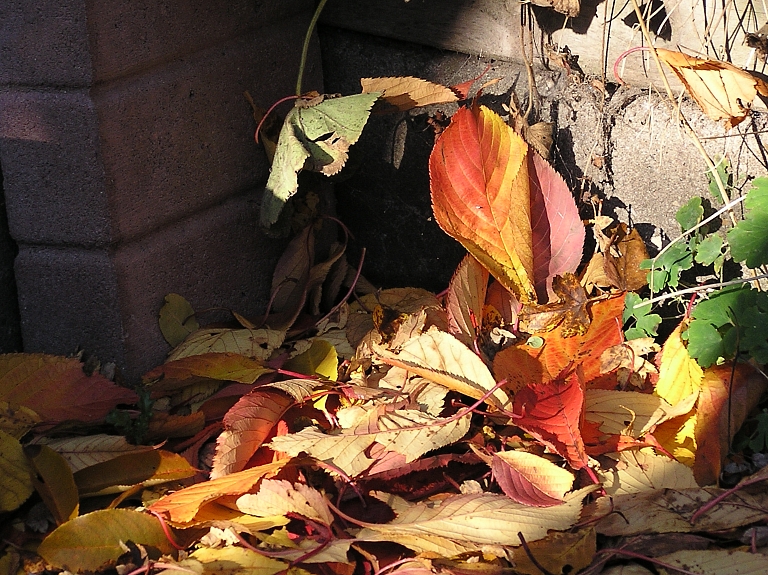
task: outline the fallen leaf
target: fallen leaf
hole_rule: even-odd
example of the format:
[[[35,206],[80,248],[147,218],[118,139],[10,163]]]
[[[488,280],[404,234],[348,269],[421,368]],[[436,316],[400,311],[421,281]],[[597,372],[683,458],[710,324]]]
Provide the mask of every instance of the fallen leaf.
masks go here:
[[[445,232],[456,239],[522,303],[533,303],[546,297],[547,282],[555,275],[574,271],[580,260],[584,233],[573,199],[566,185],[546,162],[535,154],[530,154],[526,143],[492,111],[482,106],[476,109],[462,108],[453,116],[450,126],[440,135],[430,156],[430,176],[433,210],[438,223]]]
[[[559,325],[561,337],[568,338],[577,335],[584,335],[589,327],[590,319],[586,309],[588,301],[587,294],[574,274],[568,272],[562,276],[555,276],[552,285],[552,290],[558,296],[558,301],[540,305],[524,305],[519,314],[520,329],[526,333],[537,334],[550,331]]]
[[[585,419],[598,423],[602,432],[608,434],[625,434],[636,438],[641,436],[663,420],[664,416],[671,411],[672,406],[660,397],[640,392],[588,389],[585,393]]]
[[[574,372],[552,382],[531,384],[519,391],[514,397],[514,424],[528,433],[566,459],[573,469],[582,469],[588,465],[588,459],[580,430],[580,422],[584,401],[584,393],[579,382],[578,375]]]
[[[288,459],[275,462],[228,475],[209,481],[196,484],[163,497],[150,506],[149,510],[166,515],[168,519],[176,524],[187,524],[191,523],[202,506],[223,497],[230,495],[240,495],[250,492],[265,477],[273,476],[288,463]]]
[[[307,376],[313,376],[317,375],[321,376],[327,380],[335,381],[338,376],[338,357],[333,346],[324,339],[314,338],[309,349],[302,353],[293,357],[283,365],[283,369],[303,374]]]
[[[274,427],[287,410],[294,404],[294,399],[282,391],[266,388],[258,388],[243,396],[226,414],[223,422],[226,429],[218,436],[211,474],[212,479],[240,471],[245,468],[250,459],[269,437]]]
[[[603,300],[592,301],[587,308],[591,316],[591,322],[586,334],[567,338],[562,337],[561,326],[550,332],[539,335],[544,341],[544,345],[536,348],[526,344],[519,346],[540,363],[541,370],[532,375],[540,375],[542,379],[532,379],[528,381],[548,382],[570,366],[580,366],[583,371],[584,382],[589,388],[589,383],[601,375],[600,357],[605,349],[623,342],[622,317],[624,306],[624,295],[620,294]],[[494,360],[494,373],[498,379],[513,380],[522,368],[530,369],[529,364],[517,364],[518,355],[509,349],[498,352]]]
[[[662,574],[675,575],[683,570],[703,575],[761,575],[768,572],[768,558],[763,554],[739,550],[711,549],[709,550],[683,550],[667,555],[663,555],[656,558],[659,564],[672,565],[672,569],[664,568],[658,569]]]
[[[35,490],[30,477],[31,469],[22,447],[17,439],[0,430],[0,512],[13,511],[22,505]]]
[[[107,566],[113,565],[124,552],[123,543],[129,541],[138,544],[155,546],[163,553],[171,553],[173,549],[157,519],[150,515],[127,509],[108,509],[93,512],[76,518],[60,526],[48,535],[38,547],[37,552],[50,564],[58,568],[73,572],[96,571]]]
[[[690,395],[700,390],[703,371],[696,361],[689,354],[681,338],[681,334],[685,324],[681,323],[668,337],[662,348],[658,380],[656,384],[654,393],[673,405]]]
[[[394,409],[389,411],[385,405],[380,408],[373,407],[369,408],[357,407],[348,417],[350,421],[345,420],[342,412],[336,413],[345,429],[336,434],[325,434],[314,428],[306,428],[297,433],[275,437],[270,444],[273,449],[295,456],[303,452],[319,460],[333,465],[353,477],[358,476],[372,466],[376,458],[383,457],[386,451],[393,451],[405,456],[405,463],[412,462],[425,453],[455,442],[462,438],[469,429],[469,415],[449,421],[445,418],[438,418],[414,409]]]
[[[726,130],[734,127],[746,118],[750,111],[752,102],[758,93],[762,96],[768,96],[768,84],[760,78],[725,61],[700,59],[683,53],[657,48],[656,51],[660,59],[667,64],[683,84],[691,96],[699,105],[707,116],[716,121],[725,120]]]
[[[386,524],[370,524],[358,533],[358,539],[370,541],[390,541],[399,543],[417,552],[429,552],[437,548],[445,556],[445,547],[472,548],[478,550],[481,545],[495,545],[516,546],[522,544],[517,533],[522,533],[526,541],[534,541],[545,537],[548,530],[567,530],[579,519],[582,498],[595,487],[589,487],[567,495],[563,504],[544,508],[522,505],[503,496],[489,493],[449,496],[441,501],[411,504],[391,495],[383,493],[376,495],[393,508],[398,517]]]
[[[408,76],[404,77],[361,78],[362,93],[379,93],[381,102],[387,103],[389,109],[383,111],[406,111],[416,107],[445,103],[455,102],[459,99],[450,88],[418,78]]]
[[[697,414],[694,432],[697,446],[693,470],[699,485],[709,485],[717,482],[735,434],[742,426],[745,420],[758,404],[763,394],[768,388],[765,378],[747,364],[727,365],[713,366],[704,370],[697,408]]]
[[[229,352],[262,361],[268,360],[274,350],[281,346],[285,337],[285,332],[280,330],[254,329],[205,328],[197,331],[192,334],[180,345],[170,353],[167,360],[172,361],[195,355]]]
[[[574,533],[555,532],[551,533],[544,539],[532,542],[528,545],[528,549],[538,564],[534,564],[526,552],[521,549],[515,549],[513,557],[515,572],[527,575],[541,575],[543,567],[547,573],[578,573],[582,569],[590,565],[596,552],[596,534],[593,528],[579,530]]]
[[[68,463],[73,473],[85,468],[104,462],[129,453],[148,451],[152,450],[152,446],[138,446],[129,444],[125,437],[101,434],[94,434],[86,436],[55,439],[42,437],[37,439],[32,443],[45,444],[61,455]]]
[[[337,172],[345,163],[349,146],[357,142],[368,119],[371,107],[381,94],[366,93],[336,98],[323,96],[310,100],[298,99],[293,109],[288,113],[280,133],[270,174],[261,206],[261,224],[267,228],[276,222],[287,200],[295,194],[298,188],[298,173],[305,168],[331,175]]]
[[[175,347],[185,340],[189,335],[199,329],[199,325],[196,319],[194,310],[189,302],[179,294],[171,293],[165,296],[164,303],[159,312],[159,326],[162,333],[167,342],[173,347]]]
[[[120,403],[135,404],[138,398],[133,391],[119,387],[100,374],[86,375],[83,370],[83,365],[78,359],[42,354],[9,354],[0,356],[0,400],[12,400],[14,404],[25,406],[38,414],[46,424],[54,424],[69,420],[77,420],[85,422],[95,422],[101,420]]]
[[[403,346],[397,355],[378,346],[374,346],[374,350],[378,357],[390,365],[394,365],[477,400],[497,385],[493,376],[483,362],[477,355],[451,335],[437,330],[433,330],[413,339]],[[504,391],[497,389],[488,398],[488,402],[498,408],[502,408],[509,403],[509,399]]]
[[[20,439],[37,424],[41,421],[40,416],[27,407],[18,405],[5,401],[0,401],[0,430]]]
[[[221,381],[232,381],[251,384],[263,375],[274,371],[264,366],[261,362],[235,353],[206,353],[199,355],[194,355],[171,361],[155,368],[143,376],[144,381],[150,383],[152,392],[168,391],[182,387],[201,379],[207,379]]]
[[[329,527],[335,520],[327,504],[325,495],[313,488],[300,483],[293,485],[289,482],[284,480],[272,480],[264,479],[261,484],[258,492],[254,494],[245,494],[238,498],[236,504],[238,509],[246,513],[262,517],[295,514],[314,520]]]
[[[606,492],[610,496],[649,492],[665,489],[680,489],[699,488],[690,468],[681,463],[666,456],[656,454],[650,447],[637,450],[627,450],[605,459],[616,462],[612,464],[603,464],[597,472],[598,477],[601,481]]]
[[[62,524],[77,516],[79,508],[79,494],[70,467],[64,458],[48,446],[44,445],[32,445],[24,448],[24,452],[30,464],[32,481],[35,488],[58,525]]]
[[[74,480],[81,495],[109,494],[122,492],[135,485],[151,486],[192,477],[196,472],[183,457],[177,454],[162,450],[148,451],[129,453],[83,469],[74,474]]]
[[[768,493],[750,494],[740,491],[733,494],[698,519],[694,526],[689,520],[698,509],[726,490],[714,488],[692,488],[690,489],[666,489],[646,491],[639,493],[614,496],[610,504],[606,499],[590,505],[590,512],[596,512],[595,517],[600,516],[604,517],[594,525],[598,534],[610,536],[628,536],[646,533],[683,533],[694,532],[709,533],[736,528],[762,521],[768,507]]]
[[[461,262],[452,277],[446,295],[445,307],[448,314],[449,332],[467,346],[471,346],[478,336],[478,332],[483,316],[483,307],[488,285],[489,273],[475,258],[468,254]]]
[[[221,548],[204,548],[196,549],[189,557],[202,563],[202,573],[214,573],[222,575],[274,575],[289,569],[289,564],[266,556],[253,550],[235,546],[228,546]]]
[[[638,291],[647,285],[647,272],[640,269],[640,263],[649,258],[645,244],[636,227],[628,232],[626,223],[620,223],[614,231],[612,235],[610,248],[605,250],[604,269],[613,286],[623,291]]]
[[[512,450],[497,453],[493,455],[491,466],[494,478],[507,496],[521,504],[542,507],[557,505],[563,502],[565,494],[573,488],[574,475],[544,458],[534,454],[521,451]]]

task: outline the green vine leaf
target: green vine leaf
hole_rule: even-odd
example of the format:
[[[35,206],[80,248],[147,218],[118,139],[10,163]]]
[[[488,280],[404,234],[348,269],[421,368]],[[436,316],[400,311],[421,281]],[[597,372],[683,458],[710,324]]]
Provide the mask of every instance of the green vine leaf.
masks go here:
[[[637,339],[643,337],[655,337],[657,334],[657,329],[662,320],[661,316],[657,314],[651,314],[651,305],[647,304],[637,308],[635,306],[642,304],[644,300],[637,294],[633,292],[628,292],[625,297],[625,308],[623,314],[623,323],[625,324],[633,318],[635,319],[634,326],[625,331],[625,338],[628,340]]]
[[[749,268],[755,268],[768,263],[768,178],[759,178],[754,180],[753,187],[749,192],[744,202],[746,212],[745,219],[739,222],[733,229],[728,232],[727,237],[731,250],[731,254],[735,262],[745,262]]]
[[[693,255],[687,242],[679,242],[674,244],[655,261],[655,266],[653,259],[644,260],[640,265],[641,269],[653,270],[653,272],[648,274],[648,281],[652,291],[657,292],[668,286],[674,288],[678,287],[680,276],[683,271],[690,269],[693,265]]]
[[[292,110],[287,115],[280,133],[274,159],[261,208],[261,224],[267,228],[276,222],[286,202],[298,191],[298,173],[303,169],[319,172],[329,176],[338,173],[345,164],[349,147],[357,142],[369,117],[372,105],[380,96],[380,92],[374,92],[335,98],[322,95],[311,100],[299,99]]]

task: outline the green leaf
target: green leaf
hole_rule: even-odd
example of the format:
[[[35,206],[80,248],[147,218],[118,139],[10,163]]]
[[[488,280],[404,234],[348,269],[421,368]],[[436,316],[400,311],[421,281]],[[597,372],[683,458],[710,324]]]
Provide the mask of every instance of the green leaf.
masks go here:
[[[138,544],[156,547],[163,553],[171,553],[173,549],[157,519],[153,516],[126,509],[108,509],[90,513],[74,519],[60,526],[47,536],[36,550],[47,562],[56,567],[73,572],[95,571],[114,562],[125,552],[119,543],[131,541]]]
[[[684,242],[678,242],[673,244],[659,257],[655,261],[652,259],[647,259],[640,263],[640,269],[653,269],[653,272],[648,274],[648,281],[653,292],[660,291],[668,286],[674,288],[678,286],[680,275],[684,270],[690,269],[693,265],[693,256],[689,244]]]
[[[704,209],[702,205],[702,198],[697,196],[690,199],[688,203],[681,207],[677,212],[675,217],[681,227],[681,231],[686,232],[698,224],[703,219]]]
[[[22,447],[18,440],[5,432],[0,430],[0,512],[12,511],[18,508],[34,491],[30,475],[30,468]]]
[[[744,207],[747,212],[744,220],[740,221],[734,228],[727,233],[727,237],[731,250],[731,254],[735,262],[745,262],[748,267],[755,268],[768,263],[768,178],[757,178],[753,183],[754,187],[750,190],[744,203]]]
[[[195,312],[191,305],[185,298],[175,293],[171,293],[164,297],[165,302],[159,313],[159,326],[162,333],[167,342],[173,347],[177,346],[185,340],[190,334],[199,329],[199,325],[195,317]]]
[[[623,323],[627,323],[631,319],[635,318],[635,325],[625,331],[625,338],[628,340],[658,335],[656,331],[661,321],[661,317],[657,314],[653,314],[649,313],[651,309],[650,303],[639,307],[635,307],[644,301],[639,295],[633,292],[628,292],[625,297],[625,308],[623,314]]]
[[[696,359],[702,367],[708,367],[716,363],[719,358],[725,355],[723,344],[722,337],[718,330],[712,324],[702,321],[692,321],[687,331],[688,341],[688,351],[690,356]]]
[[[723,239],[718,235],[714,234],[707,237],[699,243],[695,256],[695,261],[700,264],[705,265],[710,265],[715,264],[724,257],[723,250]],[[722,262],[719,266],[722,267]]]
[[[724,185],[726,193],[730,196],[731,188],[733,184],[733,180],[730,163],[727,158],[720,158],[715,168],[716,171],[719,176],[721,181]],[[708,173],[709,179],[709,190],[711,195],[721,204],[723,203],[723,198],[714,176],[712,173]]]
[[[369,117],[371,107],[381,93],[375,92],[336,98],[321,96],[310,101],[300,99],[286,117],[279,138],[271,171],[261,206],[261,224],[266,227],[276,222],[286,202],[298,191],[298,174],[303,168],[334,176],[346,163],[348,148],[357,142]]]

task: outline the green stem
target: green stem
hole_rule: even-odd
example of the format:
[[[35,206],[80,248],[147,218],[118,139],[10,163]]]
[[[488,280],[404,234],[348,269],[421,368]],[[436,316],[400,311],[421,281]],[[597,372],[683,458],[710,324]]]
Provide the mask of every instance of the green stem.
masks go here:
[[[296,87],[296,96],[302,96],[302,83],[310,41],[313,32],[320,15],[327,1],[328,0],[320,0],[311,21],[306,34],[303,46],[299,69]]]

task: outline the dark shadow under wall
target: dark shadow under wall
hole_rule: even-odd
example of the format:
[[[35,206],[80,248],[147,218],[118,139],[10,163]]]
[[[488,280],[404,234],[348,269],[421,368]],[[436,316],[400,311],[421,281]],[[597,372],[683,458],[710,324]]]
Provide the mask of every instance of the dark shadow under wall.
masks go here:
[[[13,267],[15,258],[18,252],[18,247],[10,235],[6,211],[5,198],[3,189],[2,166],[0,166],[0,353],[20,352],[22,347],[17,291]]]

